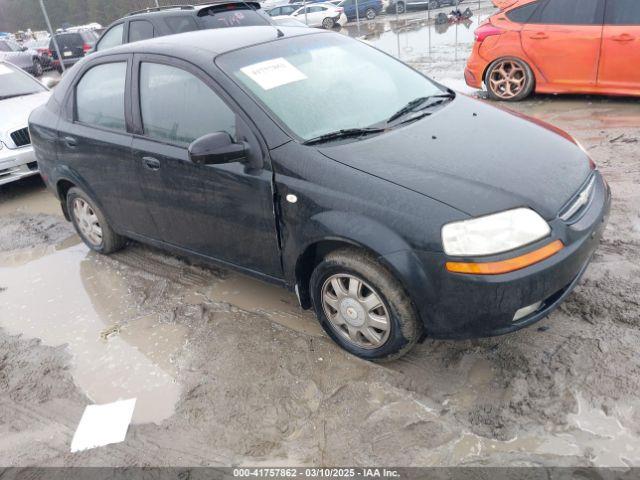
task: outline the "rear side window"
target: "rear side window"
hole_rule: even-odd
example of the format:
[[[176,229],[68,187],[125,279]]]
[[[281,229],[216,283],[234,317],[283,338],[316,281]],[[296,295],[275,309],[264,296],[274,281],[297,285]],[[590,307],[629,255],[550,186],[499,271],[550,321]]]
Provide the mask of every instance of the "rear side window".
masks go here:
[[[123,30],[124,28],[122,23],[113,27],[105,33],[99,42],[97,46],[97,51],[103,50],[117,46],[122,44]]]
[[[605,24],[612,25],[640,25],[640,0],[608,0],[607,3],[605,18]]]
[[[133,42],[153,38],[154,34],[154,30],[153,25],[151,22],[144,20],[137,20],[135,21],[131,21],[129,25],[129,42]]]
[[[167,26],[171,32],[176,34],[198,30],[199,28],[194,18],[190,16],[173,16],[167,17],[164,20]]]
[[[509,20],[516,23],[526,23],[528,22],[539,5],[539,2],[533,2],[520,7],[514,9],[507,12],[506,15]]]
[[[127,66],[126,62],[119,62],[98,65],[87,71],[76,86],[76,121],[89,125],[112,129],[125,131],[124,98]]]
[[[536,23],[547,24],[572,25],[601,25],[602,22],[598,15],[600,10],[601,0],[548,0],[547,4],[543,6],[540,12]]]
[[[221,131],[225,131],[235,138],[236,126],[236,117],[230,108],[220,99],[216,93],[197,77],[181,69],[165,65],[150,63],[142,63],[140,74],[140,104],[144,134],[149,137],[170,143],[186,146],[194,140],[206,134]]]

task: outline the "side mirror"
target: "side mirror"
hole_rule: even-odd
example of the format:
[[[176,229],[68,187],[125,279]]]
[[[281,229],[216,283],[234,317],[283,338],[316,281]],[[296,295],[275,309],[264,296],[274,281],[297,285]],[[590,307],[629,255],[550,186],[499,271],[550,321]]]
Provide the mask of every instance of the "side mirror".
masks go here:
[[[246,144],[242,143],[234,143],[232,137],[226,132],[216,132],[205,135],[195,140],[189,145],[188,150],[190,160],[194,163],[205,165],[222,164],[245,161],[248,153]]]
[[[60,82],[60,78],[52,77],[47,77],[41,80],[41,82],[49,89],[51,89],[56,86]]]

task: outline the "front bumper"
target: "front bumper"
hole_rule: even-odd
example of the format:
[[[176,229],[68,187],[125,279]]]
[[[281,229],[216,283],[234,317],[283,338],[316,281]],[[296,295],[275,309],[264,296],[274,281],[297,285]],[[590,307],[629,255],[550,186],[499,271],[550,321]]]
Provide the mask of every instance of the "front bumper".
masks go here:
[[[27,146],[15,149],[10,149],[5,147],[0,150],[0,186],[38,173],[38,168],[34,152],[32,146]]]
[[[589,205],[577,220],[572,223],[565,223],[558,219],[551,221],[552,237],[529,248],[534,249],[552,240],[561,239],[565,246],[562,250],[545,260],[520,270],[500,275],[479,275],[459,274],[448,272],[445,267],[446,258],[442,253],[423,256],[423,264],[432,266],[428,276],[434,280],[431,286],[433,290],[420,299],[414,299],[425,325],[427,335],[436,338],[470,338],[500,335],[525,327],[547,316],[560,305],[578,283],[599,243],[607,221],[611,202],[610,188],[597,171],[597,183]],[[542,301],[537,310],[514,322],[514,316],[519,309]]]

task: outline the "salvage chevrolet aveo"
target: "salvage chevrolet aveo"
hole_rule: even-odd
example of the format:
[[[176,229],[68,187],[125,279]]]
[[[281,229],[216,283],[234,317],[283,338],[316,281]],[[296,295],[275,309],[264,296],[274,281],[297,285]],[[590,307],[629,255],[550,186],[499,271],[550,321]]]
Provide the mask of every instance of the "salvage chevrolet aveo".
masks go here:
[[[607,183],[579,145],[561,130],[450,91],[397,60],[365,44],[336,33],[297,27],[260,26],[194,32],[129,44],[92,55],[68,72],[46,105],[33,112],[29,126],[42,175],[87,246],[106,255],[124,246],[126,237],[236,269],[296,291],[302,307],[314,309],[327,334],[346,350],[366,359],[396,359],[423,338],[463,338],[501,334],[526,326],[549,314],[574,288],[599,242],[611,199]]]

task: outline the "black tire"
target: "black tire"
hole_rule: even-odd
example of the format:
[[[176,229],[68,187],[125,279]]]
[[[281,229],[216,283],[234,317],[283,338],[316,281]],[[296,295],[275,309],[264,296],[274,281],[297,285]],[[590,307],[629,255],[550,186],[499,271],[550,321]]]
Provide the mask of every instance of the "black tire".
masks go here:
[[[436,9],[440,7],[440,2],[439,4],[438,0],[429,0],[428,5],[428,9],[431,10]]]
[[[394,9],[396,13],[400,14],[404,13],[406,9],[405,7],[405,3],[403,2],[396,2],[395,7],[395,9]]]
[[[372,20],[375,19],[376,15],[376,11],[372,8],[368,8],[365,12],[365,16],[368,20]]]
[[[423,325],[417,315],[409,297],[400,283],[391,273],[377,262],[374,256],[362,250],[354,248],[345,248],[330,253],[317,265],[311,276],[310,289],[315,312],[323,328],[332,339],[345,350],[365,360],[386,361],[397,359],[407,353],[422,336]],[[322,297],[323,287],[330,277],[343,274],[353,276],[371,286],[373,292],[381,299],[389,319],[389,333],[383,344],[376,348],[364,348],[348,340],[337,331],[337,327],[333,325],[326,315]]]
[[[322,27],[325,29],[329,30],[333,28],[335,26],[335,22],[333,18],[328,17],[322,20]]]
[[[123,248],[126,243],[126,238],[116,233],[107,222],[103,213],[90,196],[77,187],[73,187],[67,192],[66,202],[67,210],[76,231],[85,244],[91,249],[99,253],[108,254],[115,252]],[[85,202],[98,219],[98,224],[102,231],[101,242],[94,242],[85,235],[79,224],[79,220],[74,212],[74,204],[77,198]]]
[[[39,59],[35,58],[37,59],[33,59],[33,76],[37,78],[41,76],[43,76],[42,75],[44,71],[42,64]]]
[[[491,63],[487,69],[484,80],[487,88],[489,98],[498,101],[507,101],[514,102],[523,100],[531,94],[535,87],[535,77],[531,69],[527,63],[516,57],[502,57]],[[508,94],[497,86],[494,81],[498,81],[498,77],[504,76],[500,72],[500,67],[510,63],[517,68],[521,69],[523,73],[523,79],[521,88],[514,94]]]

